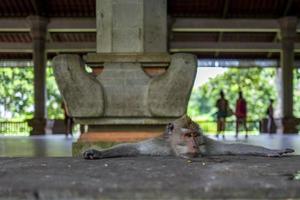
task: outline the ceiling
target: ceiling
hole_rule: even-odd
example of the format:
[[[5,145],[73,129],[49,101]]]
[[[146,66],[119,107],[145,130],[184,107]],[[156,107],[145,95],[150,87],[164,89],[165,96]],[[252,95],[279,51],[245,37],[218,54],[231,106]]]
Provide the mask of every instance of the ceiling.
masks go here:
[[[295,16],[300,17],[300,0],[168,0],[168,14],[171,18],[190,18],[217,19],[277,19],[284,16]],[[88,18],[95,18],[95,10],[96,4],[95,0],[1,0],[0,7],[0,18],[17,18],[26,17],[30,15],[38,15],[52,18],[57,17]],[[173,32],[169,40],[179,42],[247,42],[251,43],[264,42],[278,42],[278,36],[277,32],[237,32],[207,31],[205,32]],[[225,52],[213,51],[215,52],[196,51],[195,54],[200,58],[258,58],[279,59],[279,53],[273,52]],[[48,35],[48,41],[55,42],[74,42],[72,43],[96,42],[96,32],[50,32]],[[0,32],[0,43],[31,43],[31,37],[28,31],[9,32]],[[0,59],[32,59],[31,53],[21,52],[0,52]],[[49,59],[58,53],[48,53]],[[297,39],[300,44],[300,34],[298,31]],[[300,53],[296,53],[296,59],[300,58]]]

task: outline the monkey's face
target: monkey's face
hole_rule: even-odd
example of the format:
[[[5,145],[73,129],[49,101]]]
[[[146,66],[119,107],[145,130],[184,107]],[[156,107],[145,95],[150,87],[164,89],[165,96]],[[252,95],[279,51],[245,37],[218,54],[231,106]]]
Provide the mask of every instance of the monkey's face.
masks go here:
[[[201,130],[197,123],[193,122],[188,116],[184,115],[184,116],[167,125],[165,134],[169,140],[174,151],[177,156],[188,158],[195,157],[197,157],[200,153],[199,145],[203,143],[203,135]]]
[[[200,134],[196,131],[184,128],[180,128],[179,130],[175,130],[175,134],[171,136],[171,142],[176,155],[181,157],[188,158],[197,157],[199,154],[199,148]]]
[[[185,151],[184,151],[180,153],[187,157],[197,157],[199,154],[199,143],[198,143],[200,135],[199,133],[189,129],[183,129],[182,127],[181,132],[182,132],[180,138],[181,136],[180,141],[184,141],[183,142],[186,147]],[[180,146],[181,146],[181,144],[177,144]]]

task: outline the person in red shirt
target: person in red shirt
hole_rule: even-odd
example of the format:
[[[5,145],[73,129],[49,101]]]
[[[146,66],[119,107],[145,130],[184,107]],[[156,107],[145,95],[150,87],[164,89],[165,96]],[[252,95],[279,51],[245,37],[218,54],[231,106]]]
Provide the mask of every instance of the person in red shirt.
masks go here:
[[[244,129],[246,133],[245,137],[247,138],[248,137],[247,130],[247,103],[243,96],[242,91],[239,91],[239,97],[236,102],[236,107],[235,111],[236,119],[236,133],[235,137],[239,137],[238,136],[240,125],[243,125]]]

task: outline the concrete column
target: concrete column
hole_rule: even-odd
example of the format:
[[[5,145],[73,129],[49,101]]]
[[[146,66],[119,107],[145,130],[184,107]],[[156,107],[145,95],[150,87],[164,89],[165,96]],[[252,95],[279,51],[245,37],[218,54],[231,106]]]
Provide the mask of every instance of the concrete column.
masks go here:
[[[130,53],[159,52],[166,52],[167,38],[167,4],[166,0],[97,0],[97,36],[97,53]]]
[[[279,98],[278,113],[278,117],[279,119],[277,125],[277,132],[286,133],[296,133],[297,131],[296,125],[297,125],[296,121],[293,116],[293,79],[294,57],[294,44],[296,37],[297,17],[284,17],[279,20],[281,37],[281,42],[282,48],[280,58],[280,67],[277,71],[278,89]]]
[[[38,16],[30,16],[28,18],[31,29],[31,34],[32,40],[34,71],[34,117],[32,121],[31,120],[31,125],[33,129],[31,133],[32,135],[45,134],[46,130],[45,131],[47,119],[46,99],[46,47],[45,49],[46,41],[47,25],[48,21],[47,18],[42,17]]]

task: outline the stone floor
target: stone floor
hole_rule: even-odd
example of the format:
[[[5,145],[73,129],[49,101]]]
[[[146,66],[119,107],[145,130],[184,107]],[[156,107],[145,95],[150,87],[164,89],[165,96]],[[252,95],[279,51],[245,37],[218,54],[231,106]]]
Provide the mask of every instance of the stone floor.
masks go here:
[[[300,198],[300,156],[293,156],[278,158],[273,158],[241,156],[224,156],[218,157],[202,158],[193,162],[182,159],[169,157],[165,158],[155,157],[121,158],[97,160],[88,161],[77,158],[0,158],[0,199],[71,199],[176,199],[210,199],[215,198],[219,199],[234,198],[243,199],[247,198],[278,199],[287,199]]]
[[[225,142],[239,142],[260,145],[271,148],[294,148],[297,152],[292,156],[287,156],[280,158],[273,158],[242,156],[229,156],[200,158],[192,162],[182,159],[170,157],[163,158],[155,157],[119,158],[87,161],[80,158],[70,158],[72,142],[77,138],[66,138],[62,136],[30,137],[0,137],[0,199],[77,199],[203,199],[212,198],[223,199],[230,198],[246,199],[252,198],[272,199],[276,198],[285,199],[300,199],[300,136],[294,135],[262,135],[260,136],[251,136],[246,141],[242,136],[237,140],[233,137],[226,137]]]

